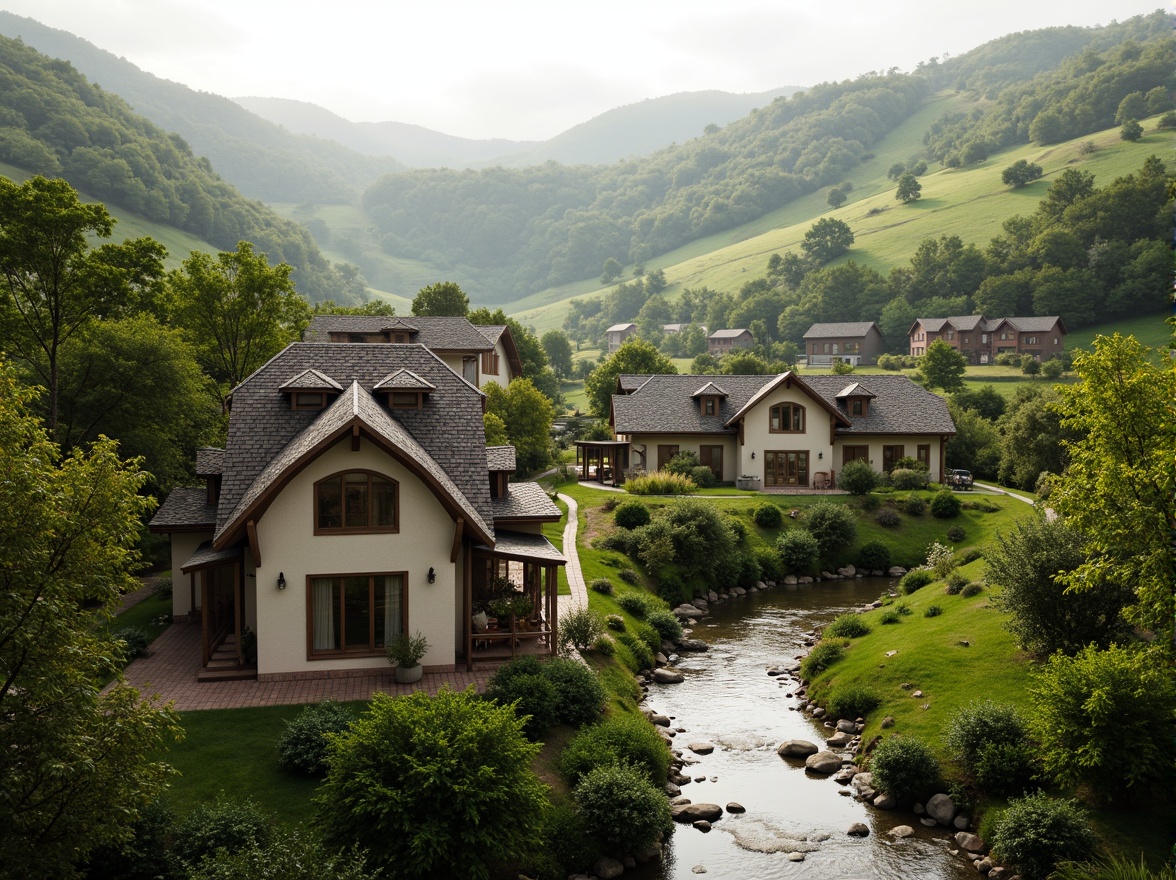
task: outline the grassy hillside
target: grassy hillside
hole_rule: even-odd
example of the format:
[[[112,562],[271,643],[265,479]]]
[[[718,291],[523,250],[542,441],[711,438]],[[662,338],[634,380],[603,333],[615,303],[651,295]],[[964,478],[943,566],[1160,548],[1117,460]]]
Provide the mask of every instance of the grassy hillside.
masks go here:
[[[684,288],[706,286],[719,291],[735,291],[745,282],[764,274],[770,254],[790,250],[798,252],[803,235],[817,218],[827,216],[849,223],[856,241],[845,257],[883,272],[907,262],[921,240],[949,233],[983,248],[1010,216],[1032,213],[1054,177],[1067,168],[1078,167],[1093,174],[1098,187],[1136,170],[1150,154],[1169,160],[1176,137],[1171,131],[1155,131],[1155,119],[1144,121],[1146,135],[1135,143],[1122,142],[1117,128],[1046,147],[1024,145],[994,155],[982,163],[964,168],[937,170],[922,177],[922,199],[911,205],[903,205],[894,199],[895,184],[885,176],[892,162],[906,162],[918,153],[927,124],[950,110],[966,110],[970,105],[957,95],[940,95],[877,145],[875,158],[855,170],[850,200],[838,210],[826,205],[827,189],[813,193],[738,229],[702,239],[647,263],[647,269],[663,269],[670,284],[669,297]],[[573,297],[598,295],[606,290],[591,281],[544,291],[514,303],[513,316],[541,331],[561,326]],[[1018,190],[1009,190],[1001,181],[1001,172],[1019,158],[1038,163],[1046,171],[1043,178]],[[1079,144],[1092,140],[1097,150],[1088,156],[1080,153]]]

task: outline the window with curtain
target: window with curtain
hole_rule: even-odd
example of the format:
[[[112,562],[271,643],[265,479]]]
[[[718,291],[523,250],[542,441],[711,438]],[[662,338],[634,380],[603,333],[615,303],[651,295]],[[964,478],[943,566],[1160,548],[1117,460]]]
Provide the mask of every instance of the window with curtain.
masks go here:
[[[406,631],[406,577],[404,573],[311,576],[309,582],[310,630],[310,656],[332,656],[344,654],[381,654],[389,637]]]
[[[315,534],[363,533],[398,532],[398,482],[390,478],[370,471],[350,471],[334,474],[315,483]]]

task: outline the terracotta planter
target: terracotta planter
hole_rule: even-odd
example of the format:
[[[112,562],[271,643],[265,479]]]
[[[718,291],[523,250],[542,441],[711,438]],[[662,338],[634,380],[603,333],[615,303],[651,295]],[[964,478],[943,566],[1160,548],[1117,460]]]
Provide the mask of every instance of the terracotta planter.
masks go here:
[[[398,665],[395,668],[395,675],[397,683],[408,684],[420,681],[423,675],[423,668],[419,663],[410,667]]]

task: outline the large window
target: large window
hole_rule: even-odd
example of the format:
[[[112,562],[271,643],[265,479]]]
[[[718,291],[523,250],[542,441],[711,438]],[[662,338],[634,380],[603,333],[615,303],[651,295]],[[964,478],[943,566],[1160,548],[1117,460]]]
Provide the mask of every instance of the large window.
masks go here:
[[[882,449],[883,459],[883,469],[887,474],[893,469],[896,462],[905,456],[905,449],[904,445],[883,445]]]
[[[657,450],[657,468],[659,471],[664,470],[665,465],[675,456],[679,453],[679,445],[658,445]]]
[[[406,577],[404,573],[315,576],[308,577],[308,619],[309,653],[311,657],[326,657],[347,654],[382,654],[389,637],[406,631],[407,603]]]
[[[847,445],[843,447],[843,465],[851,461],[858,460],[869,460],[869,449],[868,445]]]
[[[788,486],[807,486],[809,482],[808,465],[808,451],[765,451],[765,471],[764,484],[769,487]]]
[[[315,483],[315,534],[363,533],[398,532],[398,483],[390,478],[368,471],[351,471],[334,474]]]
[[[700,445],[699,454],[700,465],[709,467],[717,480],[723,480],[723,446],[719,445]]]
[[[770,433],[791,433],[804,431],[804,407],[798,404],[790,403],[783,403],[770,408]]]

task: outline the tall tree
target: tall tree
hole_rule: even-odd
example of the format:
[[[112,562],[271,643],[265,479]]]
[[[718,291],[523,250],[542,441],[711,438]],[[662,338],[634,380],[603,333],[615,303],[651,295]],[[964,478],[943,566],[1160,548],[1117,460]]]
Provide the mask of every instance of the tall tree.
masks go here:
[[[159,796],[170,769],[154,757],[166,738],[179,733],[175,713],[142,700],[122,679],[121,647],[102,625],[111,619],[121,593],[138,586],[131,574],[141,518],[152,502],[140,494],[146,476],[133,464],[118,460],[114,442],[104,439],[64,459],[28,407],[32,394],[16,382],[10,369],[0,363],[0,816],[0,872],[9,877],[72,877],[74,865],[96,846],[125,839],[140,809]],[[114,678],[114,686],[102,694],[102,683]]]
[[[657,373],[674,374],[678,372],[671,360],[650,343],[638,337],[630,337],[614,352],[602,361],[584,382],[592,414],[602,417],[608,417],[611,406],[611,396],[615,390],[617,377],[622,374],[652,374]]]
[[[896,192],[896,198],[905,204],[913,202],[921,198],[921,185],[915,176],[909,172],[902,175],[898,180],[898,184]]]
[[[805,234],[801,246],[806,256],[818,264],[823,264],[845,253],[854,242],[854,236],[849,226],[843,221],[825,217],[815,222]]]
[[[215,257],[195,251],[170,278],[174,319],[194,347],[202,369],[214,384],[217,397],[222,403],[233,388],[291,342],[296,341],[309,321],[310,307],[295,291],[290,265],[283,263],[271,268],[264,254],[255,253],[251,244],[242,241],[235,252],[222,252]]]
[[[929,390],[939,387],[949,392],[957,390],[963,387],[962,379],[967,367],[967,358],[941,338],[931,343],[919,361],[919,379]]]
[[[573,370],[572,357],[572,348],[567,336],[563,331],[556,329],[547,331],[541,338],[540,342],[551,366],[557,377],[562,378],[570,378]]]
[[[58,424],[60,356],[63,346],[91,320],[120,312],[135,304],[136,294],[150,287],[162,274],[163,247],[149,238],[90,249],[88,237],[110,238],[115,223],[102,205],[81,204],[75,190],[63,180],[34,177],[19,185],[0,177],[0,274],[4,278],[0,296],[0,343],[8,346],[47,387],[46,416],[50,432],[56,435]]]
[[[532,472],[542,469],[550,463],[550,432],[554,411],[551,401],[537,389],[531,381],[525,378],[516,378],[504,389],[496,383],[486,385],[487,413],[497,415],[504,424],[509,443],[515,447],[517,462],[521,470]]]
[[[445,281],[426,286],[419,291],[412,304],[412,314],[419,316],[450,316],[463,317],[469,313],[469,298],[457,283]]]
[[[1093,352],[1080,354],[1073,365],[1082,383],[1061,389],[1058,409],[1062,424],[1076,435],[1064,443],[1071,460],[1049,500],[1068,525],[1086,535],[1090,551],[1085,562],[1062,578],[1073,589],[1097,589],[1102,582],[1134,590],[1135,603],[1124,611],[1133,622],[1157,633],[1160,642],[1172,648],[1176,618],[1176,570],[1171,543],[1171,531],[1176,525],[1176,456],[1176,420],[1173,416],[1173,403],[1176,399],[1176,374],[1170,365],[1158,366],[1150,360],[1150,352],[1131,336],[1096,337]]]

